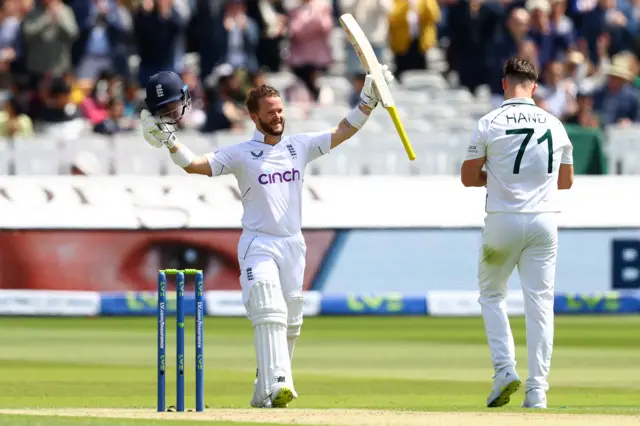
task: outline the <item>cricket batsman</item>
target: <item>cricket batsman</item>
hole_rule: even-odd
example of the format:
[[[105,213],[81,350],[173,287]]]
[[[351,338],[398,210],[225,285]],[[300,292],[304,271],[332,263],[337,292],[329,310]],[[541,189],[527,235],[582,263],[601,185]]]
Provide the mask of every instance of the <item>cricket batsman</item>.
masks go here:
[[[177,125],[189,110],[191,101],[188,88],[177,74],[170,72],[159,72],[151,77],[146,86],[146,105],[148,109],[141,112],[142,132],[147,143],[156,148],[167,147],[173,162],[190,174],[198,174],[212,177],[229,174],[235,175],[242,197],[243,210],[242,223],[243,231],[238,244],[238,255],[243,302],[253,327],[257,369],[251,406],[262,408],[283,408],[297,396],[294,386],[291,363],[296,341],[300,334],[303,321],[303,300],[302,293],[306,251],[306,246],[301,230],[303,180],[307,164],[325,154],[353,136],[368,120],[371,112],[379,102],[372,77],[368,75],[360,95],[360,102],[335,128],[319,132],[285,136],[285,112],[280,93],[272,87],[263,85],[250,91],[246,99],[246,106],[256,128],[250,140],[201,155],[196,155],[184,144],[179,142],[176,133]],[[383,66],[383,73],[388,84],[394,78],[387,66]]]
[[[554,330],[554,284],[558,243],[557,218],[559,211],[557,191],[571,188],[573,181],[573,148],[562,123],[555,117],[536,106],[532,98],[539,74],[532,63],[516,56],[506,62],[502,81],[505,100],[500,107],[480,119],[461,168],[461,180],[465,187],[487,187],[486,213],[478,271],[479,298],[495,374],[493,388],[487,400],[487,407],[500,407],[508,403],[521,384],[516,368],[514,342],[506,310],[507,281],[517,265],[524,297],[529,375],[525,384],[524,408],[547,408],[548,376],[552,354]]]

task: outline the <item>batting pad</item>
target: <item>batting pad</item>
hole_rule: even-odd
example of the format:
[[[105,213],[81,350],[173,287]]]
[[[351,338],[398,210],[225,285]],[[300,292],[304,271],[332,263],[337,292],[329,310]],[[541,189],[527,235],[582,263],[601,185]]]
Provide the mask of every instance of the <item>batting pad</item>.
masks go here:
[[[286,299],[288,311],[287,321],[288,325],[287,330],[287,342],[290,360],[292,363],[295,344],[297,339],[300,335],[303,322],[303,297],[293,297]]]
[[[304,301],[302,296],[298,297],[293,297],[286,300],[288,314],[287,315],[287,325],[288,323],[287,335],[290,337],[297,337],[300,335],[301,327],[303,323],[303,305]]]
[[[258,368],[258,377],[255,392],[258,400],[264,400],[269,396],[272,385],[285,383],[292,384],[291,368],[287,340],[287,307],[279,285],[273,282],[261,281],[252,286],[246,308],[254,328],[254,343]]]

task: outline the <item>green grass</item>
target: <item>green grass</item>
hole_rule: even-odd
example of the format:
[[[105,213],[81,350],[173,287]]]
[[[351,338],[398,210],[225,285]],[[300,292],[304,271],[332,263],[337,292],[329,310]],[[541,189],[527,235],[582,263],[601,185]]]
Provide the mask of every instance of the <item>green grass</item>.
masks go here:
[[[444,318],[324,317],[305,319],[302,338],[297,342],[293,367],[299,399],[290,404],[292,408],[365,408],[431,411],[481,411],[490,388],[492,371],[481,318]],[[142,318],[0,318],[0,361],[1,379],[0,408],[112,407],[154,409],[156,393],[156,317]],[[638,366],[640,316],[596,317],[556,317],[556,335],[548,395],[551,412],[629,414],[639,415],[640,373]],[[252,393],[255,368],[252,331],[249,321],[243,318],[207,318],[205,325],[206,404],[210,407],[247,408]],[[0,416],[0,425],[153,425],[168,422],[128,420],[76,419]],[[187,407],[194,405],[193,319],[186,323],[186,373]],[[175,323],[170,318],[168,331],[167,405],[175,405]],[[525,379],[527,373],[524,319],[512,319],[517,348],[519,374]],[[520,392],[506,411],[518,411],[524,393]],[[189,425],[202,423],[183,421],[169,424]],[[236,426],[241,423],[215,423]]]

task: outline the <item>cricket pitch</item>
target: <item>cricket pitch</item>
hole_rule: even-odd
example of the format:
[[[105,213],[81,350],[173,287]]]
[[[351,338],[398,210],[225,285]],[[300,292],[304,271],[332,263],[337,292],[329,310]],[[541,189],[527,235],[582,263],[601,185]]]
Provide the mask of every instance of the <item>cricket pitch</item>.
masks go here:
[[[555,426],[583,425],[591,426],[596,425],[637,426],[639,421],[638,416],[610,415],[599,415],[535,413],[438,412],[424,412],[381,410],[341,409],[291,409],[281,410],[209,409],[203,413],[193,412],[177,413],[173,412],[159,413],[143,409],[75,409],[0,409],[0,414],[85,417],[140,419],[191,420],[249,422],[302,425],[359,426],[385,426],[389,425],[400,426],[460,426],[477,425],[505,426],[513,424]]]

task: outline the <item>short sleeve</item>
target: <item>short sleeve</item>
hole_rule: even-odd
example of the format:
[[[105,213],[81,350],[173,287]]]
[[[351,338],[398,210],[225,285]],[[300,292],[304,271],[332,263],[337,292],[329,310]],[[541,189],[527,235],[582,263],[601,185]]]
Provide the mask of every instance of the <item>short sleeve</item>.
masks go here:
[[[573,164],[573,147],[570,141],[568,141],[568,142],[563,148],[563,150],[561,160],[561,164],[569,164],[569,165]]]
[[[480,120],[473,134],[472,139],[467,148],[466,160],[471,160],[486,157],[486,140],[483,121]]]
[[[212,170],[212,177],[230,174],[234,173],[234,162],[232,152],[227,148],[221,148],[213,153],[204,154],[208,161]]]
[[[307,163],[308,163],[330,152],[331,146],[331,140],[332,132],[328,130],[328,131],[313,133],[305,133],[296,136],[297,143],[303,146],[306,153]]]

